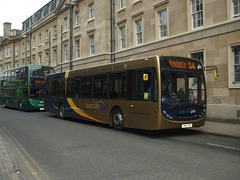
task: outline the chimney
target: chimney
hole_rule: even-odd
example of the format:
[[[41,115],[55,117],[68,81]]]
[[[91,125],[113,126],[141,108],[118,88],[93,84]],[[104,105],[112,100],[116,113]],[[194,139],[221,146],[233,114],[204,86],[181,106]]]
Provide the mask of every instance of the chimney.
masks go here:
[[[11,24],[12,23],[6,22],[4,24],[4,37],[12,36],[11,35]]]

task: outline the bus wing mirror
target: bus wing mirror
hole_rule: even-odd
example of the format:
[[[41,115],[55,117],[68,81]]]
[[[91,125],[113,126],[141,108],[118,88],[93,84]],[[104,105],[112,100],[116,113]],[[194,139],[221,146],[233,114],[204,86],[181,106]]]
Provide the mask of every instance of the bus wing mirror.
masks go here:
[[[219,78],[219,73],[216,71],[214,71],[214,76],[217,81],[218,76]]]
[[[219,75],[218,71],[217,66],[205,66],[204,69],[204,71],[210,71],[214,70],[214,76],[216,80],[219,76]]]

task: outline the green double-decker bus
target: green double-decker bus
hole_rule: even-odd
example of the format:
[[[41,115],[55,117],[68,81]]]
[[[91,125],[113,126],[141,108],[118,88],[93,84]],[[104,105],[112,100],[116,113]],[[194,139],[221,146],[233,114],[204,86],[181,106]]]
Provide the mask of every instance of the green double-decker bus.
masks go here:
[[[20,67],[4,71],[1,74],[0,97],[0,102],[4,107],[8,107],[15,108],[19,110],[24,110],[28,111],[37,110],[44,110],[44,92],[45,76],[48,74],[54,73],[54,68],[49,66],[35,65],[28,65]]]

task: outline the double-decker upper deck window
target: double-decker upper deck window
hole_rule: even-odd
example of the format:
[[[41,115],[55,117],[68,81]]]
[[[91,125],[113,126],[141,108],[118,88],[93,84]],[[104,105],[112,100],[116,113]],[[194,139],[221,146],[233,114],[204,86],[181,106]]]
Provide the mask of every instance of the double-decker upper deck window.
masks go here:
[[[233,18],[240,17],[240,0],[232,0],[233,6]]]
[[[193,28],[197,28],[203,26],[203,1],[201,0],[192,0],[192,14]]]

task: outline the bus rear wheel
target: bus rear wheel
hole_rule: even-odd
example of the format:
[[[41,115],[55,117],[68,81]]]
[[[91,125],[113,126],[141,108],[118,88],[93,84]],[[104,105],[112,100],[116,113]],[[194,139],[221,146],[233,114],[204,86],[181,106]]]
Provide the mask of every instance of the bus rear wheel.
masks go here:
[[[4,99],[3,102],[3,107],[6,108],[6,103]]]
[[[120,109],[115,109],[113,113],[112,118],[113,127],[118,130],[122,130],[124,126],[124,120],[122,112]]]
[[[18,103],[18,110],[21,111],[22,109],[22,104],[20,100]]]
[[[58,116],[60,119],[64,119],[64,107],[61,105],[60,104],[58,111]]]

